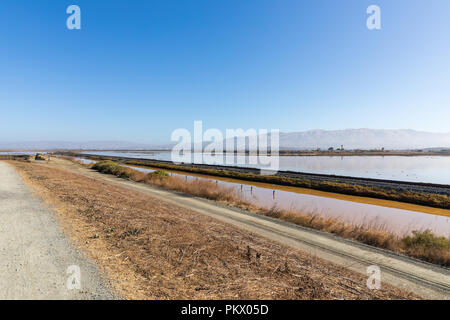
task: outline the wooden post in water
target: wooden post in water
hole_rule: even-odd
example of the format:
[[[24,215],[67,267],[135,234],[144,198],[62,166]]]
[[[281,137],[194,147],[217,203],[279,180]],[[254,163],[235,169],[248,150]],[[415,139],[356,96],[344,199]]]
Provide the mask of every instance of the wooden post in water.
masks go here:
[[[253,186],[251,186],[251,195],[253,195]]]
[[[275,199],[275,190],[273,190],[273,199]]]

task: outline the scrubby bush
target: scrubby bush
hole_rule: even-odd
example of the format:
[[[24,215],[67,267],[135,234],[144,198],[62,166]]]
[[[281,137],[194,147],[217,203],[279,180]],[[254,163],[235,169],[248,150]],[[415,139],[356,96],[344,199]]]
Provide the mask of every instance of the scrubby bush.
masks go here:
[[[162,170],[159,170],[152,172],[147,175],[150,179],[164,179],[168,177],[169,177],[169,175],[166,171]]]
[[[96,163],[92,168],[102,173],[111,174],[121,178],[128,178],[132,179],[134,176],[134,172],[131,168],[124,167],[115,162],[108,160],[104,161],[101,161]]]
[[[407,248],[420,246],[418,247],[429,248],[450,249],[450,240],[444,237],[440,237],[433,234],[431,230],[428,229],[424,231],[412,231],[412,235],[406,237],[402,239],[404,243]]]

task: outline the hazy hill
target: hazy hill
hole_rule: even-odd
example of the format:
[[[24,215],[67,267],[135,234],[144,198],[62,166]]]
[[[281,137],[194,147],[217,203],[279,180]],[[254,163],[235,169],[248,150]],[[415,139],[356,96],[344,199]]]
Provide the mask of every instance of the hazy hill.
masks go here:
[[[0,142],[0,149],[16,149],[41,150],[68,149],[72,150],[79,149],[84,149],[113,150],[111,149],[117,150],[134,149],[138,150],[155,148],[159,146],[148,144],[143,144],[121,141],[95,141],[81,142],[59,141],[31,141],[27,142]]]
[[[330,147],[339,147],[343,145],[345,149],[379,149],[384,147],[386,149],[404,149],[433,148],[450,147],[450,133],[433,133],[410,130],[386,130],[364,129],[348,129],[344,130],[336,130],[332,131],[322,130],[313,130],[301,132],[285,133],[280,133],[280,148],[307,149],[312,149],[319,148],[326,149]]]
[[[342,145],[347,149],[430,149],[450,148],[450,133],[433,133],[410,130],[387,130],[365,129],[348,129],[344,130],[313,130],[300,132],[284,133],[280,133],[280,149],[328,149],[329,147],[338,148]],[[55,141],[38,141],[34,142],[0,142],[0,149],[90,149],[109,150],[113,149],[118,150],[133,149],[137,150],[152,149],[169,149],[174,145],[171,143],[162,145],[148,144],[143,144],[120,141],[101,141],[79,142]]]

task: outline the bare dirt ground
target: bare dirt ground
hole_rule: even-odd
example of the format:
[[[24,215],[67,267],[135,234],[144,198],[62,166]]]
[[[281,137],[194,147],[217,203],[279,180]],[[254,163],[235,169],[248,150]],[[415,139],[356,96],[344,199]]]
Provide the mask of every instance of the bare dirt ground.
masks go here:
[[[391,299],[413,299],[418,297],[412,293],[384,284],[381,290],[369,290],[366,285],[367,277],[325,261],[305,252],[286,246],[188,209],[161,200],[144,193],[62,169],[56,165],[19,162],[11,162],[21,174],[25,182],[33,186],[37,193],[59,211],[58,220],[72,240],[105,269],[114,286],[125,298],[170,299]]]
[[[115,297],[107,282],[102,277],[94,263],[72,245],[61,231],[54,218],[54,212],[46,206],[36,197],[32,195],[28,187],[21,181],[20,177],[12,167],[0,161],[0,299],[111,299]],[[71,275],[67,273],[68,269],[72,265],[80,267],[79,289],[74,286],[68,288],[66,283]]]

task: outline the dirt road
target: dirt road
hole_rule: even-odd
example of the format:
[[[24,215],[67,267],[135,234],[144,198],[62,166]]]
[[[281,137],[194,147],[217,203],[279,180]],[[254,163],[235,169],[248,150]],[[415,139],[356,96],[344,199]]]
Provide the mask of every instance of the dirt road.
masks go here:
[[[375,265],[379,266],[381,270],[382,281],[415,293],[425,298],[438,299],[450,299],[450,270],[403,256],[387,251],[340,238],[335,236],[266,217],[219,205],[207,200],[191,197],[122,179],[92,171],[75,164],[61,161],[59,165],[65,169],[73,171],[95,179],[137,190],[144,192],[163,201],[187,208],[265,237],[312,254],[362,274],[366,274],[368,266]]]
[[[52,210],[42,204],[40,200],[33,196],[13,168],[4,162],[0,162],[0,299],[111,299],[115,297],[93,263],[88,260],[84,255],[72,246],[60,230],[54,218]],[[73,281],[67,286],[67,282],[69,278]],[[76,272],[78,267],[80,272]]]

